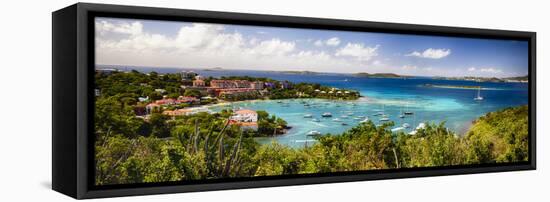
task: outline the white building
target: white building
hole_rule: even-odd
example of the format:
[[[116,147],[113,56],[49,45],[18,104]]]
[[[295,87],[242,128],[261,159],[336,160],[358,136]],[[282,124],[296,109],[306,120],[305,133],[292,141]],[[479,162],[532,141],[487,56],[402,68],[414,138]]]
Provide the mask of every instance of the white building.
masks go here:
[[[238,110],[234,112],[233,116],[231,116],[230,120],[237,122],[257,122],[258,120],[258,115],[256,111],[245,109],[241,109],[243,110]]]

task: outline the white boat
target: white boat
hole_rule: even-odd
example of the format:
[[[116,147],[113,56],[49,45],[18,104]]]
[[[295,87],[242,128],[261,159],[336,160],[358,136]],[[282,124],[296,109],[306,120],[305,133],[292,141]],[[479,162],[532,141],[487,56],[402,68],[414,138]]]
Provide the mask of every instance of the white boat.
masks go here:
[[[302,117],[307,118],[311,118],[314,116],[311,114],[306,114]]]
[[[341,118],[347,119],[349,117],[346,115],[341,115]]]
[[[480,101],[484,99],[484,98],[480,96],[481,85],[480,87],[479,85],[478,90],[477,97],[474,98],[475,101]]]
[[[355,117],[354,120],[361,120],[361,118],[359,117]]]
[[[403,127],[397,127],[390,130],[393,132],[395,132],[406,129]]]
[[[365,116],[360,115],[358,116],[356,117],[358,118],[365,118]]]
[[[323,117],[332,117],[332,114],[330,112],[326,112],[321,115]]]
[[[401,125],[403,126],[402,127],[406,128],[410,128],[410,124],[406,123],[405,123]]]
[[[310,131],[306,134],[309,136],[316,136],[321,135],[321,132],[314,130]]]
[[[386,114],[382,115],[382,118],[379,119],[379,121],[389,121],[390,120],[388,115]]]
[[[332,120],[336,122],[341,122],[341,120],[337,118],[336,118]]]
[[[316,118],[313,118],[312,121],[315,122],[320,122],[320,120]]]
[[[361,121],[359,122],[361,123],[365,123],[369,121],[369,120],[370,119],[366,118]]]

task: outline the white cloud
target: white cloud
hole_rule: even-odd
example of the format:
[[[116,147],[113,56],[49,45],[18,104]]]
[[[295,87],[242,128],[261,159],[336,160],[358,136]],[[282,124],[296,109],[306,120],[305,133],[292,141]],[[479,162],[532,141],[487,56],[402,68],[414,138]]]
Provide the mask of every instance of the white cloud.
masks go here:
[[[467,69],[470,73],[471,72],[476,71],[476,68],[475,67],[471,67]]]
[[[407,56],[412,56],[424,58],[435,59],[440,59],[445,57],[451,54],[451,50],[449,49],[434,49],[430,48],[423,51],[424,52],[413,51],[413,52],[406,55]]]
[[[274,38],[270,40],[261,42],[256,46],[250,49],[250,52],[254,54],[267,55],[283,55],[290,52],[294,50],[295,46],[295,42],[288,42],[282,41],[279,39]]]
[[[256,69],[271,70],[279,68],[283,70],[307,70],[331,72],[352,72],[367,69],[359,60],[342,57],[335,57],[334,52],[305,50],[297,49],[297,40],[289,41],[277,38],[260,39],[253,36],[245,36],[237,31],[229,31],[222,25],[201,23],[183,24],[173,36],[148,32],[139,21],[119,23],[115,21],[96,21],[97,31],[103,34],[96,34],[96,64],[167,67],[193,67],[197,68],[220,67],[234,69]],[[370,49],[361,45],[356,53],[347,49],[341,51],[341,55],[352,56],[365,60],[375,54],[375,48]],[[336,40],[332,39],[330,44],[336,44]],[[321,41],[325,46],[327,41]]]
[[[338,46],[341,42],[339,38],[337,37],[333,37],[326,40],[324,40],[318,39],[320,40],[315,40],[313,44],[318,47],[321,47],[325,45],[328,46]]]
[[[102,35],[106,34],[107,32],[111,32],[121,34],[127,34],[134,35],[141,34],[143,29],[143,25],[139,22],[135,22],[131,23],[122,22],[117,24],[111,23],[103,20],[101,21],[97,21],[95,22],[95,26],[96,32]]]
[[[373,47],[369,47],[362,44],[352,43],[348,43],[345,47],[338,49],[335,54],[337,56],[350,56],[355,58],[360,61],[368,61],[372,58],[378,55],[377,52],[378,47],[379,49],[379,45],[377,45]]]
[[[314,43],[315,46],[319,47],[323,46],[323,41],[321,40],[316,40]]]
[[[483,72],[490,73],[494,73],[499,74],[497,73],[502,73],[502,70],[494,68],[481,68],[480,71]]]
[[[405,65],[401,67],[403,70],[415,70],[419,67],[415,66],[409,65]]]
[[[336,37],[332,37],[334,38],[331,38],[326,41],[326,45],[331,46],[338,46],[340,43],[340,39]]]

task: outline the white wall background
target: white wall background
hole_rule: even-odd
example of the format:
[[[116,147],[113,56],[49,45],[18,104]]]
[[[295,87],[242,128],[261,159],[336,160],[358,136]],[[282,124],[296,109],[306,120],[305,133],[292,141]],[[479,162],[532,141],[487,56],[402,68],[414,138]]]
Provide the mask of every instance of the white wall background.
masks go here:
[[[117,198],[108,201],[258,201],[266,202],[297,201],[484,201],[541,201],[550,199],[550,170],[548,129],[550,108],[550,96],[546,88],[550,86],[549,60],[550,34],[548,7],[545,1],[524,0],[520,1],[501,0],[497,1],[462,0],[448,1],[431,0],[399,1],[390,0],[368,1],[334,0],[327,1],[269,0],[237,0],[223,1],[203,0],[187,1],[147,0],[135,1],[126,0],[122,1],[89,1],[99,3],[113,3],[135,5],[269,14],[391,22],[515,30],[536,31],[538,35],[538,138],[538,170],[534,171],[391,180],[269,188]],[[68,0],[50,1],[2,1],[0,13],[0,158],[0,201],[68,201],[70,198],[50,190],[51,182],[51,12],[74,3]]]

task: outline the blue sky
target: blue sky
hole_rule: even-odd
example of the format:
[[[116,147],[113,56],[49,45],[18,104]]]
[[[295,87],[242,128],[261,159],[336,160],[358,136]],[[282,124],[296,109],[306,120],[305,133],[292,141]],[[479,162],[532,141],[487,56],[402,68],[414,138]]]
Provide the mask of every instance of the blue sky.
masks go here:
[[[220,67],[226,69],[289,70],[303,70],[323,72],[354,73],[358,72],[381,73],[389,72],[408,75],[505,77],[526,75],[528,70],[528,44],[524,41],[497,40],[448,37],[375,33],[304,29],[232,25],[106,18],[96,18],[96,63],[104,65],[121,65],[167,67],[202,68]]]

